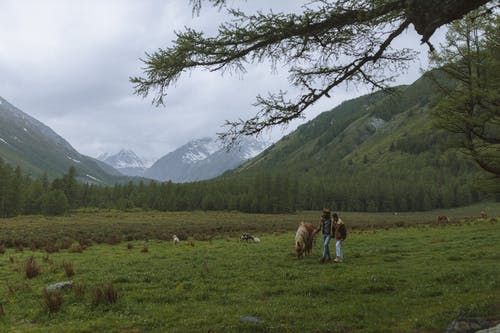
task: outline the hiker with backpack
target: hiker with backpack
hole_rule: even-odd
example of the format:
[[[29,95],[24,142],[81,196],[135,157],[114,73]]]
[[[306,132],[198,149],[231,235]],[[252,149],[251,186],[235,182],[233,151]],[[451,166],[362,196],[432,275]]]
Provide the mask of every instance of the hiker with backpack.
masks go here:
[[[344,223],[339,217],[337,213],[332,214],[333,225],[334,235],[336,243],[336,257],[333,261],[338,263],[343,262],[344,256],[343,258],[342,248],[341,250],[342,243],[346,238],[347,233],[345,224]]]

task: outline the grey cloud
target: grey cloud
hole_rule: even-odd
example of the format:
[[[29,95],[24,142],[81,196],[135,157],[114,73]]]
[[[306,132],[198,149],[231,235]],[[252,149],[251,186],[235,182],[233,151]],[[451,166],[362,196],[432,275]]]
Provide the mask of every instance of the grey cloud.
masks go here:
[[[257,110],[252,106],[256,95],[283,89],[292,91],[286,80],[287,73],[272,74],[270,67],[265,65],[251,66],[241,77],[203,71],[196,71],[181,78],[176,87],[170,90],[166,102],[166,108],[152,106],[149,98],[144,100],[134,94],[129,77],[141,74],[142,63],[138,60],[149,52],[168,46],[173,39],[175,30],[182,30],[184,26],[192,26],[210,33],[216,31],[217,21],[224,18],[224,13],[206,6],[199,17],[194,17],[186,0],[152,1],[118,0],[87,0],[83,2],[60,0],[37,1],[33,0],[5,0],[0,3],[0,73],[0,95],[23,110],[51,127],[66,139],[80,152],[94,157],[103,152],[115,152],[121,148],[129,148],[146,157],[159,157],[192,139],[212,135],[221,131],[224,121],[252,117]],[[322,101],[307,113],[308,119],[348,98],[364,93],[364,87],[357,91],[351,87],[349,91],[340,89],[334,98]],[[268,7],[268,1],[256,0],[250,2],[234,2],[242,7],[254,10]],[[295,121],[284,132],[278,128],[269,134],[275,138],[295,128],[302,121]],[[279,6],[294,12],[300,10],[298,3]],[[414,45],[413,35],[407,35],[409,41],[401,40],[400,44],[410,43]]]

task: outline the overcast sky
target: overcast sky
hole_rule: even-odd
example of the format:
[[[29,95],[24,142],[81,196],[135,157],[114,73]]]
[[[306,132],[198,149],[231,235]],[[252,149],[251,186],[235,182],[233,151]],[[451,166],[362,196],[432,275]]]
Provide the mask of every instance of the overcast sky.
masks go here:
[[[144,99],[133,94],[133,87],[128,77],[141,75],[142,64],[139,59],[149,52],[170,46],[175,32],[189,26],[209,32],[214,31],[224,15],[205,4],[199,17],[193,17],[187,0],[92,0],[78,1],[56,0],[1,0],[0,5],[0,95],[17,107],[50,127],[81,153],[94,157],[104,152],[115,153],[122,148],[132,149],[140,156],[148,158],[160,157],[193,139],[213,135],[224,130],[221,126],[225,120],[247,119],[258,111],[252,106],[258,93],[264,95],[269,91],[288,90],[286,72],[273,73],[269,67],[263,65],[249,67],[247,73],[241,76],[222,75],[198,70],[181,78],[175,87],[169,91],[165,107],[155,108],[149,99]],[[369,92],[369,87],[338,88],[334,96],[319,103],[306,113],[306,121],[346,100]],[[399,45],[407,45],[421,51],[421,60],[414,63],[408,72],[400,77],[396,84],[411,83],[420,76],[420,68],[426,66],[426,47],[418,46],[418,36],[409,30],[398,41]],[[252,0],[251,4],[237,0],[229,2],[239,6],[257,8],[267,11],[272,1]],[[274,10],[298,10],[300,1],[273,0]],[[263,137],[275,140],[305,121],[301,120],[293,123],[284,130],[277,128]]]

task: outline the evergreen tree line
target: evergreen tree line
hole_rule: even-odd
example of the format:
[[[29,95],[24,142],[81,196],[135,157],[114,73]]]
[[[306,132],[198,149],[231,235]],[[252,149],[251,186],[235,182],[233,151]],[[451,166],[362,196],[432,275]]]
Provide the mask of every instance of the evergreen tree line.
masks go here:
[[[0,217],[7,217],[26,214],[60,215],[79,208],[93,208],[127,210],[189,211],[194,210],[229,210],[253,213],[283,213],[301,210],[319,210],[326,206],[334,210],[379,212],[394,211],[418,211],[467,205],[485,199],[485,195],[473,186],[475,179],[465,164],[458,160],[442,165],[424,166],[410,169],[403,165],[393,166],[381,171],[363,169],[362,163],[348,163],[337,166],[332,178],[317,177],[305,175],[298,177],[283,172],[269,173],[260,173],[244,176],[231,175],[208,181],[179,184],[168,182],[146,182],[119,184],[112,186],[79,183],[76,179],[76,170],[72,166],[64,177],[48,180],[46,176],[41,179],[32,179],[24,175],[20,168],[13,168],[0,160]],[[455,158],[453,154],[448,158]]]

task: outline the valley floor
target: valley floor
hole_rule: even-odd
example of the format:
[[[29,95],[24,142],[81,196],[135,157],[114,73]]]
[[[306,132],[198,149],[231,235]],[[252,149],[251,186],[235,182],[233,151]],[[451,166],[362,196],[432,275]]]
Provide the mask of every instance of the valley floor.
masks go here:
[[[236,235],[241,229],[231,226],[230,219],[217,224],[215,215],[207,214],[214,228],[222,227],[219,237],[203,240],[187,235],[177,246],[166,238],[172,230],[167,225],[164,240],[155,238],[155,232],[162,230],[153,222],[166,217],[159,213],[142,224],[142,232],[151,232],[149,240],[135,239],[97,244],[88,247],[74,242],[51,253],[42,248],[4,247],[0,259],[0,332],[336,332],[442,332],[451,321],[460,316],[479,316],[489,320],[500,319],[500,275],[497,267],[500,257],[500,220],[497,212],[485,219],[469,216],[459,218],[448,210],[452,223],[442,225],[409,218],[398,225],[391,222],[380,228],[373,227],[373,221],[383,221],[393,215],[372,215],[372,222],[355,222],[352,214],[344,214],[346,220],[361,226],[351,230],[343,247],[346,259],[343,264],[320,264],[321,242],[317,240],[311,256],[298,261],[293,250],[294,231],[298,217],[240,216],[246,229],[260,237],[261,243],[241,242]],[[113,216],[104,217],[100,214],[82,213],[72,217],[73,230],[106,234],[110,229],[98,229],[106,224],[116,225]],[[2,231],[13,230],[42,234],[42,228],[52,220],[33,216],[29,222],[23,218],[2,221]],[[42,290],[49,285],[64,281],[73,281],[73,287],[62,292],[60,309],[49,311],[51,303]],[[285,224],[289,228],[271,232],[251,226],[263,223]],[[39,266],[39,275],[27,279],[28,262]],[[127,216],[132,236],[139,219]],[[188,224],[188,214],[181,213],[175,218]],[[318,212],[299,216],[313,222]],[[55,225],[71,225],[70,220],[56,220]],[[74,275],[68,276],[68,266],[73,269]],[[218,219],[235,216],[223,214]],[[122,224],[117,230],[125,232]],[[7,237],[2,233],[4,244]]]

